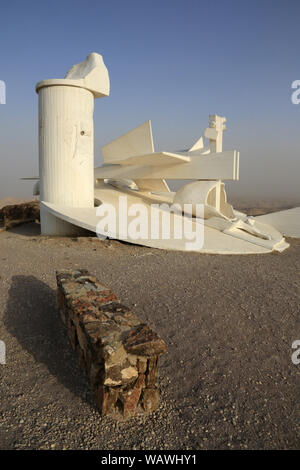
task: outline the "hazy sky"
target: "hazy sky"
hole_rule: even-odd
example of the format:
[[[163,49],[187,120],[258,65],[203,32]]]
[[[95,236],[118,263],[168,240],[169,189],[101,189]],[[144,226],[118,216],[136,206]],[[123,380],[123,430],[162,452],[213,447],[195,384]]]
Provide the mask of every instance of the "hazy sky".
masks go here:
[[[291,103],[291,85],[294,80],[300,80],[299,36],[300,0],[218,0],[214,1],[188,0],[146,0],[24,1],[12,1],[0,3],[0,80],[5,81],[7,89],[6,104],[0,106],[0,199],[7,196],[30,197],[33,183],[18,181],[20,176],[36,175],[38,170],[37,121],[37,97],[34,84],[43,79],[63,77],[70,66],[83,60],[91,52],[101,53],[108,68],[111,82],[111,96],[95,101],[95,164],[101,164],[101,146],[148,119],[152,120],[154,142],[157,150],[171,150],[189,147],[201,135],[208,122],[209,112],[227,116],[227,130],[224,136],[224,148],[240,150],[240,182],[228,184],[230,196],[236,197],[300,199],[299,179],[300,175],[300,106]]]

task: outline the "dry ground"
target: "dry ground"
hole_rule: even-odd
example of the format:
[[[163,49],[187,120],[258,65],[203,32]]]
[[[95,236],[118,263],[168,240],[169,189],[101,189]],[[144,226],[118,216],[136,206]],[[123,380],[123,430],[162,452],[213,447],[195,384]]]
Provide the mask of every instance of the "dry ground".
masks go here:
[[[300,338],[299,323],[299,292],[300,239],[291,241],[291,248],[280,254],[237,256],[206,255],[155,250],[116,242],[101,242],[96,239],[50,239],[39,236],[37,226],[27,225],[9,232],[0,232],[0,339],[5,341],[7,349],[7,365],[0,365],[0,449],[201,449],[299,449],[299,434],[297,430],[297,402],[299,398],[299,367],[291,362],[291,342]],[[162,396],[160,409],[148,418],[138,417],[123,423],[118,423],[109,418],[101,419],[93,405],[89,385],[78,366],[56,309],[55,296],[55,269],[76,266],[86,268],[106,284],[143,319],[151,324],[167,343],[167,352],[161,360],[160,377]]]

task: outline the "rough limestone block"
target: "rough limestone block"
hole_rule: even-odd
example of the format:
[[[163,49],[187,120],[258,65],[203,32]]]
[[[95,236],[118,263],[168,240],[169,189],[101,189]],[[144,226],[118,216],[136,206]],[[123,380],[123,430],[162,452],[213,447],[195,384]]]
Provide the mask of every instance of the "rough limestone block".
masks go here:
[[[32,202],[10,205],[3,207],[1,211],[2,213],[3,224],[6,229],[9,229],[21,224],[35,221],[40,219],[40,206],[38,201],[30,201]]]
[[[159,401],[159,390],[157,385],[158,363],[160,355],[164,353],[166,349],[165,343],[148,325],[143,323],[129,308],[121,304],[111,290],[100,283],[84,269],[57,272],[57,303],[73,349],[76,351],[80,367],[87,373],[94,391],[94,396],[102,416],[109,415],[127,418],[139,412],[150,413],[157,408]]]

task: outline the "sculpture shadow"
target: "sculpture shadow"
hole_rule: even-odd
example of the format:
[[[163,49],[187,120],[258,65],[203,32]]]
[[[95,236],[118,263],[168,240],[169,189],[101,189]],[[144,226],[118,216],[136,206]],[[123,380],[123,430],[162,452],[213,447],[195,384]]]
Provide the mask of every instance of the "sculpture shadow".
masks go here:
[[[87,402],[94,408],[91,391],[88,380],[83,371],[78,367],[77,357],[70,344],[65,327],[61,319],[56,304],[56,292],[47,285],[33,276],[13,276],[6,310],[4,316],[4,322],[7,329],[18,341],[22,348],[28,352],[36,362],[44,364],[47,368],[50,374],[73,393]]]
[[[13,233],[19,235],[31,237],[38,236],[40,236],[41,232],[40,228],[40,224],[35,222],[26,222],[28,223],[23,223],[14,227],[6,229],[8,233]]]

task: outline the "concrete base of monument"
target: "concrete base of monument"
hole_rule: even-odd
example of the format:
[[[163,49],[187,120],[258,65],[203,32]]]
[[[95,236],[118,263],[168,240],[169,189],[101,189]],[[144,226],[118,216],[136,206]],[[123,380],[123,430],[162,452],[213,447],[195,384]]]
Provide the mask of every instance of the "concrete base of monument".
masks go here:
[[[169,207],[173,205],[173,193],[156,193],[138,191],[125,187],[117,187],[103,183],[98,183],[95,193],[95,199],[99,207],[85,208],[65,207],[45,202],[41,203],[42,210],[48,211],[54,217],[103,236],[153,248],[169,250],[190,251],[215,254],[253,254],[268,253],[274,251],[283,251],[290,246],[279,231],[272,226],[234,210],[234,219],[230,221],[216,215],[208,218],[188,218],[181,213],[169,211]],[[109,232],[104,229],[103,216],[107,217],[110,207],[115,218],[114,229]],[[153,227],[153,214],[151,210],[154,204],[159,205],[160,227]],[[132,229],[140,226],[138,236]],[[163,231],[166,227],[166,223],[169,229],[168,236]],[[182,228],[180,237],[178,237],[178,227]],[[126,205],[125,216],[123,210]]]
[[[272,225],[285,236],[293,238],[300,238],[300,207],[289,209],[255,217],[260,222]]]

